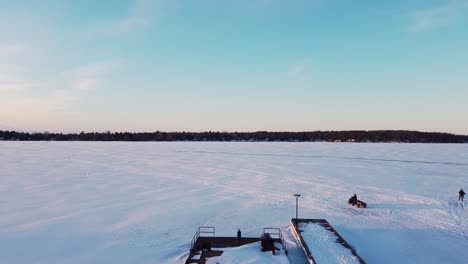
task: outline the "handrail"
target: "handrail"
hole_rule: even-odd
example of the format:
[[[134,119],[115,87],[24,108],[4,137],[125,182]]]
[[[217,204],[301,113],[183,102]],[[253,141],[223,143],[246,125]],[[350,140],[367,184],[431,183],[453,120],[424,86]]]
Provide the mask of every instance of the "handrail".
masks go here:
[[[201,234],[212,234],[213,237],[215,237],[215,227],[211,226],[199,226],[197,230],[192,239],[190,248],[191,250],[195,248],[194,247],[198,238],[204,236]]]
[[[267,233],[267,231],[270,231],[269,234],[277,235],[279,237],[277,237],[280,241],[281,245],[282,244],[284,250],[287,255],[287,250],[286,243],[283,236],[280,228],[276,228],[266,227],[267,228],[263,228],[263,233]],[[271,232],[272,231],[274,232]]]
[[[309,261],[309,263],[314,264],[316,264],[316,262],[310,250],[304,240],[298,229],[297,220],[298,219],[291,219],[291,221],[290,223],[292,227],[293,233],[307,257]]]

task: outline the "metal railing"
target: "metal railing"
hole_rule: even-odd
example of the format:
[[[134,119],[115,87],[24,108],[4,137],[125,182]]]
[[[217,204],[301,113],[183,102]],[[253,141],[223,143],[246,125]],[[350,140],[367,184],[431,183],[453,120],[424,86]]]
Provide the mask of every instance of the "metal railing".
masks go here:
[[[192,239],[191,244],[191,250],[195,248],[194,247],[199,236],[200,237],[206,237],[205,233],[206,234],[211,234],[213,238],[214,236],[215,238],[215,227],[211,226],[199,226],[197,230]]]
[[[266,227],[268,228],[263,228],[263,233],[269,233],[272,238],[275,239],[275,238],[280,240],[281,245],[282,245],[284,250],[286,254],[288,253],[285,240],[284,239],[280,228],[276,228]]]

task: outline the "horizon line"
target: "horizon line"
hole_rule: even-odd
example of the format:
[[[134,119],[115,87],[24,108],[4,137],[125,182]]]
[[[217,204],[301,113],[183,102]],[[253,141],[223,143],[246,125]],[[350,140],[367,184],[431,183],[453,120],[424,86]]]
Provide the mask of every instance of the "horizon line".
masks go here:
[[[100,131],[84,131],[84,130],[77,132],[58,132],[44,131],[40,132],[36,131],[24,131],[16,130],[0,129],[0,132],[13,132],[18,133],[41,134],[67,134],[96,133],[129,133],[133,134],[146,133],[207,133],[270,133],[300,133],[323,132],[367,132],[365,133],[374,132],[406,132],[427,133],[444,134],[448,134],[458,136],[468,136],[468,134],[460,134],[449,132],[426,131],[405,129],[374,129],[368,130],[362,129],[340,130],[306,130],[290,131],[286,130],[280,131],[263,130],[247,131],[238,131],[216,130],[194,131],[185,130],[177,131],[165,131],[161,130],[145,131],[114,131],[110,130]]]

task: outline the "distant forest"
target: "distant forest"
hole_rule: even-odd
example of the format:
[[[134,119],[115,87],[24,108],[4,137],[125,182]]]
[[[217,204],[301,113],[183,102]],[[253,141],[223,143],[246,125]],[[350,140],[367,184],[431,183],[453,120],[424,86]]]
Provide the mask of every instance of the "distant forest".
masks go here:
[[[330,142],[396,142],[419,143],[468,143],[468,135],[458,135],[447,133],[426,132],[398,130],[352,131],[322,131],[300,132],[269,132],[265,131],[249,132],[164,132],[157,131],[155,132],[94,132],[68,133],[70,134],[42,132],[44,133],[32,133],[0,130],[0,140],[17,141],[254,141],[252,142],[267,141],[302,142],[315,142],[319,141]]]

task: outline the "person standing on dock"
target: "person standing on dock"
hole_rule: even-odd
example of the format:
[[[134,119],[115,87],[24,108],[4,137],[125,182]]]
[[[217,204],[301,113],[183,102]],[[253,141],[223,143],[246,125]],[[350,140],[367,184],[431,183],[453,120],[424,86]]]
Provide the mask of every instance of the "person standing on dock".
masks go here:
[[[237,241],[240,241],[241,239],[241,233],[240,229],[238,229],[237,234]]]

